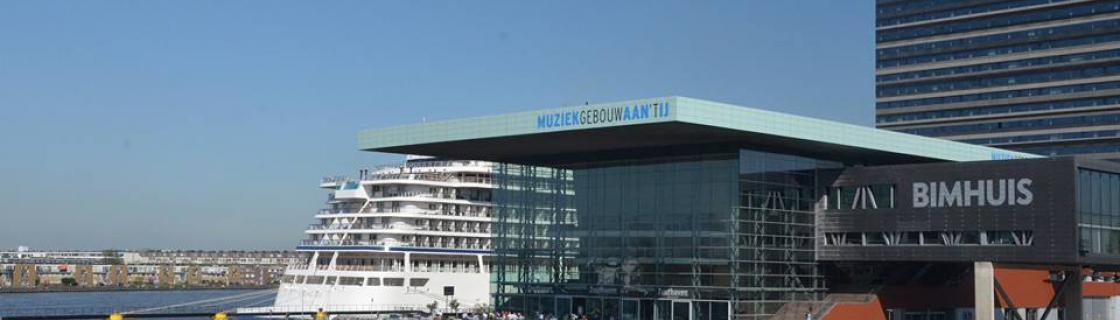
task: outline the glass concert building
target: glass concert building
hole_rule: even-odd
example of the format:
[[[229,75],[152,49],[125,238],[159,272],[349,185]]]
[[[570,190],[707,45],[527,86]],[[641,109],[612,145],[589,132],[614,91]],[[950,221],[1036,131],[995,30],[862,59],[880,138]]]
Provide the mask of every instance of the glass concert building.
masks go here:
[[[496,309],[555,314],[586,314],[604,319],[804,319],[807,312],[817,319],[993,319],[1013,314],[1041,319],[1072,319],[1107,311],[1113,302],[1120,307],[1120,276],[1120,164],[1068,157],[1054,158],[681,97],[666,97],[421,123],[362,131],[359,135],[360,150],[496,161],[491,292]]]
[[[876,120],[878,128],[1046,155],[1081,154],[1096,158],[1120,161],[1120,0],[877,0],[876,35]]]

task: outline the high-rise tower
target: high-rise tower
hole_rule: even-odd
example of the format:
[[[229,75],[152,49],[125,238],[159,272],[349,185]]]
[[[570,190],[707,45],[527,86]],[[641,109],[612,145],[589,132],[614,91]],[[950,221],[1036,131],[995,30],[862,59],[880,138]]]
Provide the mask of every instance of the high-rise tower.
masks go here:
[[[1088,154],[1098,158],[1120,160],[1120,0],[878,0],[876,26],[876,123],[879,128],[1047,155]]]

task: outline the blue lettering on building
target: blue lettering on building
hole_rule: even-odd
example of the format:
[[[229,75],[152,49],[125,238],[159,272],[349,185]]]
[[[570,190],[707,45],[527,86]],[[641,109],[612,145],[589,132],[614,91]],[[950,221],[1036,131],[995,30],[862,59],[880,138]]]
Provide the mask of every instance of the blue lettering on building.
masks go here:
[[[603,124],[624,123],[626,122],[669,117],[671,105],[666,102],[605,107],[591,108],[574,111],[566,111],[541,114],[537,116],[537,129],[559,128]]]

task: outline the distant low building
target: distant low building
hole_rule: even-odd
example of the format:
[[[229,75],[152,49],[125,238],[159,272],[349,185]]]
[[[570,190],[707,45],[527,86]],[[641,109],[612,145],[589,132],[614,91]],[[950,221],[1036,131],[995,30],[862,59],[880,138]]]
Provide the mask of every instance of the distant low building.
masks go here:
[[[11,287],[28,288],[73,285],[78,286],[143,287],[217,287],[240,286],[269,286],[278,278],[286,266],[297,263],[304,259],[301,253],[290,251],[188,251],[166,250],[123,251],[34,251],[24,247],[11,251],[0,251],[0,287]]]

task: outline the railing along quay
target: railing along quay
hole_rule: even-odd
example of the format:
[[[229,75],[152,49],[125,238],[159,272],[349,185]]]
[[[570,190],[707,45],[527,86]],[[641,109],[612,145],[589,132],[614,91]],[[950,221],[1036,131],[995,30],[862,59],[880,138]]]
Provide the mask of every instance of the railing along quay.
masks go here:
[[[330,315],[415,315],[428,312],[428,310],[410,306],[393,306],[356,305],[352,306],[293,306],[238,308],[226,306],[196,306],[161,308],[156,311],[134,312],[122,312],[120,308],[93,306],[37,308],[18,313],[0,313],[0,320],[46,320],[69,319],[112,319],[116,316],[126,319],[151,318],[214,318],[218,313],[228,317],[249,316],[313,316],[321,312]],[[451,310],[440,309],[436,312],[450,312]]]

